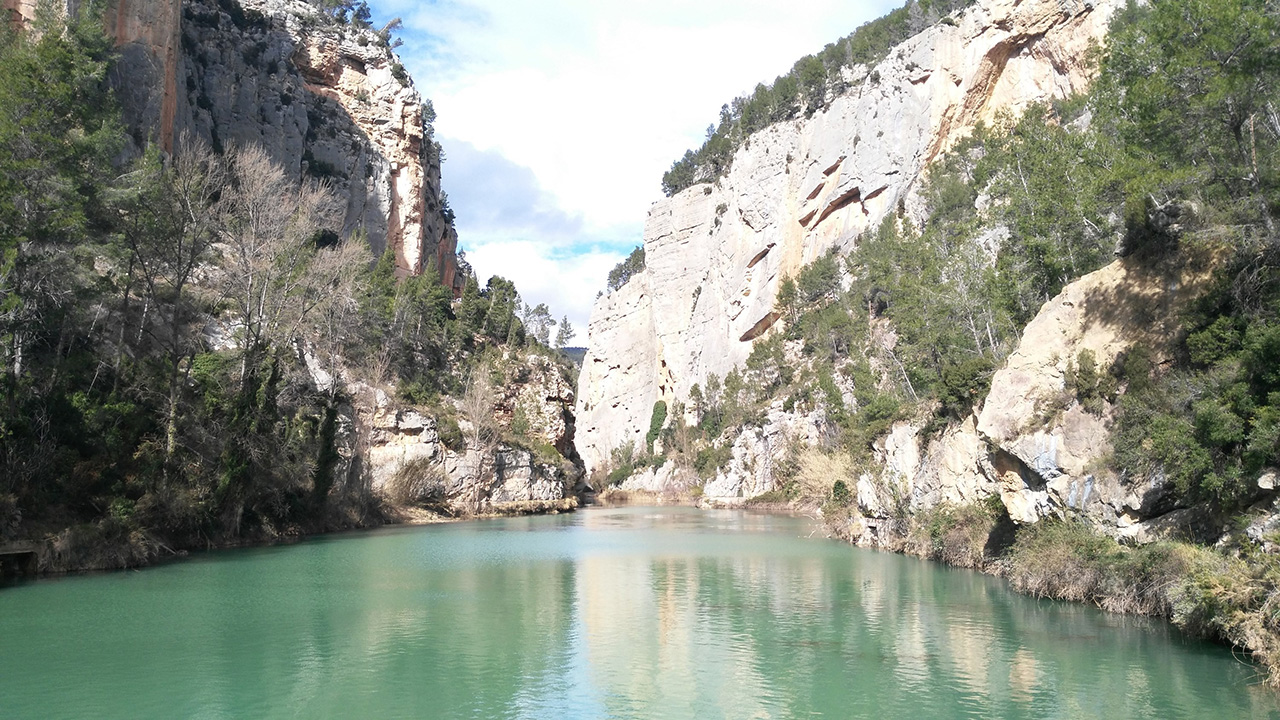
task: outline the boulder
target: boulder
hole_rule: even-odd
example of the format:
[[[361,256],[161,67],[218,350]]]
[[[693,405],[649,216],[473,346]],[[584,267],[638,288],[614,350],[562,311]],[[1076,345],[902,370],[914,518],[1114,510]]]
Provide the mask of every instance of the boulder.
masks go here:
[[[1073,282],[1044,306],[1024,331],[1019,345],[993,377],[991,387],[978,418],[977,431],[992,448],[990,466],[1012,518],[1021,523],[1078,512],[1101,523],[1115,525],[1126,510],[1143,517],[1168,510],[1163,480],[1129,478],[1123,488],[1115,478],[1098,476],[1102,461],[1110,452],[1109,438],[1113,409],[1107,401],[1091,411],[1082,406],[1065,386],[1068,367],[1086,350],[1094,355],[1099,372],[1104,373],[1135,344],[1142,344],[1154,352],[1157,363],[1167,360],[1179,323],[1180,310],[1201,293],[1208,277],[1207,266],[1188,257],[1174,256],[1159,262],[1126,257]]]

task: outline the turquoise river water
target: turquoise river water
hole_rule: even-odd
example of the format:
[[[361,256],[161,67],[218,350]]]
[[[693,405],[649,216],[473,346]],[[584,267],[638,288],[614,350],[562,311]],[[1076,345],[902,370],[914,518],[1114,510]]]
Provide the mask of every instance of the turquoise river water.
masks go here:
[[[1082,605],[1041,601],[1015,595],[998,579],[820,539],[806,519],[678,508],[589,509],[575,514],[393,529],[324,537],[289,546],[217,552],[142,571],[42,580],[0,588],[0,718],[915,718],[1280,718],[1277,696],[1259,685],[1259,671],[1222,647],[1189,639],[1160,622],[1110,615]]]

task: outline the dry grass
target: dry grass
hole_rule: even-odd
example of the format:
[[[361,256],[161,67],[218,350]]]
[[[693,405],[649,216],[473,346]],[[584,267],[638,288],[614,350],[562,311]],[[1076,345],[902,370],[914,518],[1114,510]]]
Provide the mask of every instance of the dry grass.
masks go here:
[[[443,471],[434,460],[424,457],[411,460],[403,464],[387,482],[384,491],[388,500],[394,505],[401,507],[418,507],[442,504],[446,499],[446,494]]]
[[[109,517],[95,523],[74,526],[65,529],[52,538],[48,545],[49,552],[41,557],[41,571],[70,571],[107,570],[140,567],[154,562],[161,553],[168,549],[144,531],[128,528],[124,523]]]
[[[798,469],[794,481],[798,485],[800,498],[824,501],[830,497],[833,485],[838,480],[844,480],[849,487],[856,486],[856,481],[852,459],[846,454],[842,453],[829,454],[813,448],[806,448],[798,455]]]
[[[940,561],[950,565],[968,568],[981,569],[987,564],[986,548],[1000,516],[999,511],[991,504],[955,505],[943,504],[912,516],[903,548],[907,553]]]
[[[1022,530],[1002,569],[1015,589],[1041,597],[1091,602],[1108,611],[1165,617],[1187,632],[1217,640],[1248,650],[1267,670],[1269,686],[1280,687],[1280,559],[1244,545],[1232,556],[1212,548],[1170,541],[1137,548],[1122,547],[1109,538],[1099,536],[1082,524],[1071,522],[1043,522]]]

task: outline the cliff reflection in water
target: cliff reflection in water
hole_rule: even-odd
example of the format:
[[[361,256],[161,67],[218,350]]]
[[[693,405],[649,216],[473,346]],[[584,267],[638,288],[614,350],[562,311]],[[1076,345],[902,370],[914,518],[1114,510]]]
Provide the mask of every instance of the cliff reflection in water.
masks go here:
[[[1256,687],[1256,670],[1235,660],[1227,649],[1185,639],[1162,624],[1107,615],[1085,606],[1036,601],[1010,593],[998,579],[808,537],[813,526],[804,519],[682,508],[592,509],[559,517],[520,518],[327,537],[295,546],[220,553],[140,572],[31,583],[0,590],[0,710],[3,717],[114,717],[753,718],[1078,718],[1279,717],[1274,693]]]
[[[690,519],[685,510],[586,512],[583,527],[641,532],[661,527],[681,533],[681,539],[667,538],[651,553],[604,547],[580,560],[575,594],[584,630],[584,664],[608,714],[625,717],[648,713],[664,716],[788,717],[812,714],[835,717],[943,717],[992,714],[1004,717],[1188,717],[1185,695],[1227,698],[1222,688],[1204,684],[1205,662],[1221,650],[1184,639],[1162,623],[1103,614],[1090,607],[1036,601],[1010,593],[999,580],[915,560],[797,538],[802,525],[794,520],[730,512]],[[1274,703],[1264,692],[1231,692],[1229,703],[1253,716],[1269,717]],[[700,521],[735,533],[711,536]],[[792,531],[790,537],[777,536],[780,525]],[[1157,687],[1177,687],[1175,692],[1151,692]]]

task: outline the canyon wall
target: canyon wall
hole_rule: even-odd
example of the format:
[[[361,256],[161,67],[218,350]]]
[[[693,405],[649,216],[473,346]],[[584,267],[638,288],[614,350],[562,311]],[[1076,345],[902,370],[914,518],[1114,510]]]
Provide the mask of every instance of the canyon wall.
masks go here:
[[[400,277],[435,269],[444,285],[459,293],[465,278],[458,273],[457,236],[441,188],[441,151],[432,134],[433,113],[384,37],[372,29],[332,19],[304,0],[113,0],[102,18],[118,52],[107,77],[119,102],[128,139],[122,163],[154,144],[166,152],[180,152],[182,143],[195,139],[222,151],[238,145],[259,145],[293,177],[326,182],[345,205],[342,235],[363,233],[375,253],[393,252]],[[403,402],[390,384],[375,386],[356,378],[343,378],[335,431],[335,484],[368,484],[376,493],[395,495],[389,485],[407,477],[429,485],[440,503],[557,502],[571,496],[581,475],[574,446],[573,389],[561,365],[535,353],[512,352],[501,362],[510,375],[492,400],[492,422],[499,437],[477,449],[461,438],[468,425],[459,401],[442,396],[431,410]],[[331,392],[336,379],[311,355],[305,338],[296,343],[313,385],[322,392]],[[36,0],[0,0],[14,23],[35,25]],[[211,344],[224,349],[236,343],[232,328],[219,326]],[[57,12],[82,12],[77,0],[61,0]]]
[[[422,99],[396,55],[374,31],[333,21],[302,0],[114,0],[103,20],[120,53],[109,78],[120,102],[134,154],[150,141],[171,152],[187,133],[219,149],[235,144],[259,144],[291,173],[326,181],[346,204],[343,232],[363,231],[375,253],[392,251],[401,276],[436,269],[443,283],[460,291],[456,254],[457,238],[440,187],[440,157]],[[33,19],[36,3],[32,0],[3,0],[3,7],[18,18]]]
[[[606,466],[612,448],[643,440],[655,401],[686,401],[690,388],[743,363],[754,341],[775,322],[774,302],[781,280],[828,250],[849,251],[862,231],[876,227],[887,214],[900,211],[917,217],[922,209],[918,193],[925,167],[981,121],[1084,89],[1091,79],[1087,50],[1102,38],[1121,0],[981,0],[950,22],[939,23],[901,44],[876,66],[853,69],[853,87],[811,118],[782,122],[752,136],[735,154],[730,172],[715,183],[696,185],[651,207],[644,231],[646,270],[597,302],[589,322],[589,348],[580,379],[578,406],[578,447],[589,470]]]

